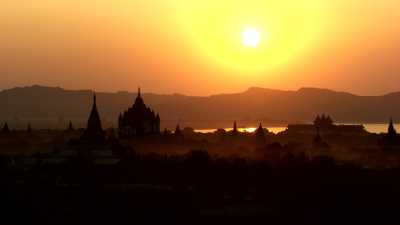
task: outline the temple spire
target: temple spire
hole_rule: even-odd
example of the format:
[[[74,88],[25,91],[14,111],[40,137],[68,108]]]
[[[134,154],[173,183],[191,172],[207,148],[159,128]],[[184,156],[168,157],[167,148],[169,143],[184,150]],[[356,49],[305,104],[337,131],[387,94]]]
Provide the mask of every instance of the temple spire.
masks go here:
[[[74,127],[73,126],[72,121],[70,121],[68,126],[67,131],[70,132],[74,131]]]
[[[174,134],[177,135],[181,135],[182,134],[181,129],[179,123],[178,123],[175,129],[175,130]]]
[[[263,126],[262,127],[262,123],[260,123],[258,128],[256,129],[255,133],[257,144],[265,144],[266,140],[266,138]]]
[[[104,139],[104,130],[103,132],[100,116],[97,108],[96,95],[97,94],[94,94],[93,99],[93,104],[91,112],[87,123],[87,127],[84,133],[82,138],[88,141],[103,141]]]
[[[97,103],[96,94],[94,94],[93,99],[93,103],[92,110],[89,117],[88,126],[87,128],[90,129],[102,129],[100,118],[97,107]]]
[[[260,123],[259,126],[255,131],[256,135],[263,134],[264,134],[264,129],[262,125],[262,123]]]
[[[390,118],[390,121],[388,129],[388,133],[389,137],[394,138],[398,135],[397,134],[395,127],[394,129],[394,125],[393,118]]]
[[[4,133],[9,133],[10,131],[9,127],[7,122],[6,121],[2,129],[3,134]]]
[[[144,107],[144,102],[141,96],[141,89],[142,88],[138,87],[138,94],[135,100],[135,103],[134,104],[139,107]]]
[[[232,133],[232,135],[236,136],[237,134],[238,136],[238,132],[237,123],[238,122],[234,121]]]

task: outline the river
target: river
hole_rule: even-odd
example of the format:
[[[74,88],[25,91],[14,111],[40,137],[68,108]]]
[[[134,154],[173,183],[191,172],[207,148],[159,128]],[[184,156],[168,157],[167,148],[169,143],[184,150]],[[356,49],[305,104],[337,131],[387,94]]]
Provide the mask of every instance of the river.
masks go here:
[[[375,133],[383,133],[387,131],[388,125],[389,124],[382,124],[370,123],[366,123],[368,124],[363,124],[365,128],[368,132]],[[276,134],[286,130],[287,127],[285,126],[272,126],[270,127],[266,127],[269,131]],[[218,129],[197,129],[194,131],[201,133],[211,133],[216,131]],[[247,127],[245,128],[238,128],[239,131],[244,132],[254,132],[256,129],[256,127]],[[226,131],[228,131],[232,130],[232,128],[225,128]],[[399,128],[400,128],[400,124],[396,124],[395,126]]]

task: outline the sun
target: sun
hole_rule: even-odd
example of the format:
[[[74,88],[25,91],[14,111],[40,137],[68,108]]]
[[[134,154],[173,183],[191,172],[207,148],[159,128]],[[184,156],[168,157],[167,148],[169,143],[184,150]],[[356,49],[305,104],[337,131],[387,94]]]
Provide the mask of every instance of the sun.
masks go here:
[[[277,1],[267,0],[234,0],[176,0],[179,4],[179,20],[186,35],[185,40],[191,48],[208,62],[220,66],[228,71],[238,72],[234,74],[246,74],[246,80],[249,74],[262,78],[266,74],[272,74],[276,71],[283,71],[287,65],[307,55],[321,37],[325,15],[323,13],[324,5],[321,0],[281,0]]]
[[[242,34],[242,41],[245,46],[251,48],[255,48],[259,46],[261,40],[261,36],[259,32],[256,29],[252,28],[248,28],[244,30]]]

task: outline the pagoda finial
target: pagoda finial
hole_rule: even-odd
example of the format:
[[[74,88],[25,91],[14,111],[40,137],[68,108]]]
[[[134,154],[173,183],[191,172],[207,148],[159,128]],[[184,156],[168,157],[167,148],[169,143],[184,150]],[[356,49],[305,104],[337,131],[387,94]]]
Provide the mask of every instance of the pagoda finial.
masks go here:
[[[6,121],[3,127],[2,132],[7,133],[11,132],[10,131],[9,127],[7,122]]]
[[[102,142],[104,139],[104,133],[102,127],[100,116],[97,108],[96,101],[96,94],[94,94],[93,99],[93,104],[92,109],[89,116],[86,129],[82,137],[80,138],[86,141]]]
[[[233,135],[237,135],[238,134],[237,123],[238,122],[234,121],[232,133]]]
[[[141,97],[141,89],[139,85],[138,90],[138,97]]]
[[[177,135],[181,135],[181,129],[179,123],[178,123],[175,130],[174,134]]]
[[[390,119],[388,130],[388,134],[392,136],[396,136],[397,134],[396,130],[394,126],[394,122],[392,116]]]

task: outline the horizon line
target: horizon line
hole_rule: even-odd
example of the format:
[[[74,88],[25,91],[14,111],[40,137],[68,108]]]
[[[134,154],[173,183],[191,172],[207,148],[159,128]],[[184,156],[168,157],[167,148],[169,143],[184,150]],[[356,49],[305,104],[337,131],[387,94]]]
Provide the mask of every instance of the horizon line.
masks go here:
[[[242,94],[254,90],[274,91],[285,92],[299,92],[303,90],[307,90],[328,91],[334,93],[349,94],[358,97],[379,97],[391,95],[400,93],[400,91],[395,91],[389,92],[382,94],[370,95],[356,94],[350,91],[337,90],[328,88],[320,87],[306,86],[300,87],[296,89],[284,89],[261,87],[255,86],[251,86],[243,91],[229,92],[223,92],[214,94],[202,95],[193,95],[176,92],[167,93],[163,93],[151,92],[142,91],[142,94],[147,95],[145,94],[162,95],[178,95],[188,97],[210,97],[222,95]],[[14,89],[34,88],[36,87],[41,88],[45,88],[60,89],[64,91],[81,91],[94,92],[100,94],[117,94],[121,93],[136,94],[139,92],[135,91],[124,90],[110,91],[97,91],[94,89],[83,89],[66,88],[59,86],[49,86],[38,84],[31,85],[21,86],[16,86],[9,88],[0,89],[0,93],[7,91],[10,91]]]

